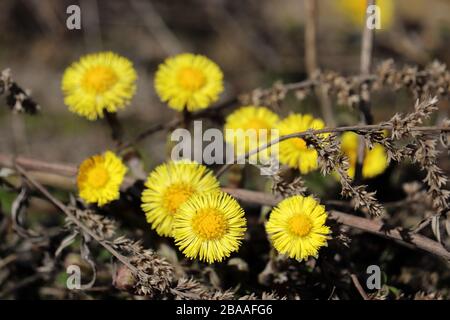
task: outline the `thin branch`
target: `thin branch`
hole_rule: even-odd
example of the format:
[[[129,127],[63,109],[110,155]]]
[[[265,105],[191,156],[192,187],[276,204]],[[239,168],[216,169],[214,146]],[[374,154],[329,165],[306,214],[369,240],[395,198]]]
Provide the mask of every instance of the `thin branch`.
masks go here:
[[[305,31],[305,53],[306,67],[309,79],[312,79],[315,73],[319,70],[317,55],[317,36],[318,14],[318,0],[307,0],[305,3],[306,18]],[[334,119],[332,107],[330,99],[322,85],[318,86],[315,90],[320,102],[321,113],[327,125],[333,127],[336,125]]]
[[[310,77],[312,76],[314,72],[318,69],[317,56],[316,38],[317,20],[317,0],[306,0],[305,3],[306,23],[305,26],[305,60],[307,72]]]
[[[18,172],[35,188],[53,204],[57,208],[65,214],[78,227],[95,240],[114,256],[121,262],[125,265],[132,271],[137,274],[143,274],[140,270],[131,264],[129,260],[115,249],[105,242],[94,232],[86,226],[73,214],[71,210],[66,207],[60,200],[56,198],[43,186],[40,183],[30,176],[24,168],[18,164],[16,164],[15,167]]]
[[[442,213],[438,213],[424,219],[420,222],[417,225],[417,226],[412,229],[413,234],[414,233],[418,233],[424,229],[431,224],[432,220],[435,218],[440,216],[441,214]]]
[[[359,280],[356,275],[352,273],[351,275],[350,273],[350,277],[354,285],[363,299],[366,300],[370,300],[369,296],[367,294],[363,288]]]
[[[352,227],[390,239],[396,240],[405,245],[413,245],[423,250],[427,251],[445,259],[450,260],[450,253],[441,244],[421,235],[410,233],[409,230],[401,228],[386,230],[383,224],[377,221],[355,216],[332,209],[329,213],[329,217],[334,220],[345,225]],[[242,189],[226,188],[221,189],[240,200],[263,205],[274,206],[282,199],[271,194]],[[60,201],[54,197],[21,166],[16,164],[15,168],[40,192],[53,204],[70,218],[81,228],[87,232],[88,228],[78,221],[66,206]],[[126,257],[125,257],[105,243],[89,230],[89,234],[116,257],[134,271],[135,267],[129,263]],[[67,166],[49,164],[42,169],[62,167],[63,168]],[[8,158],[0,154],[0,166],[3,166],[1,159]],[[26,159],[28,164],[34,163],[30,159]],[[61,174],[67,174],[68,170],[64,170]],[[33,164],[33,168],[36,169],[36,164]],[[409,236],[405,237],[406,233]]]
[[[129,148],[145,139],[155,133],[161,131],[166,130],[170,130],[174,128],[183,124],[184,120],[182,117],[180,117],[168,122],[163,122],[155,124],[136,136],[128,142],[123,144],[118,147],[117,151],[121,151],[125,149]],[[213,118],[218,116],[222,110],[233,106],[237,104],[238,100],[236,97],[234,97],[219,104],[213,107],[195,112],[189,115],[189,119],[193,120],[206,117],[210,117]]]
[[[10,288],[6,288],[4,291],[0,292],[0,298],[4,299],[5,297],[14,292],[31,284],[44,278],[47,275],[44,273],[36,273],[16,283],[11,287]]]
[[[153,36],[161,47],[168,55],[173,55],[185,51],[184,47],[185,47],[167,25],[164,20],[158,12],[150,1],[134,0],[130,0],[130,3],[135,12],[136,12],[146,28]]]
[[[367,11],[368,7],[375,4],[375,0],[367,0],[365,20],[363,24],[363,30],[361,52],[360,70],[361,76],[365,76],[369,74],[372,60],[372,53],[374,33],[373,28],[369,28],[367,24],[367,19],[369,18],[369,14]],[[360,116],[360,120],[362,124],[373,124],[373,116],[370,109],[370,93],[367,89],[359,104]],[[355,177],[354,181],[357,182],[362,178],[362,173],[363,163],[365,156],[366,144],[364,138],[360,136],[359,138],[358,145],[357,161],[355,171]]]
[[[365,132],[380,131],[386,129],[392,129],[392,126],[389,124],[379,124],[377,125],[364,125],[346,126],[334,128],[327,128],[315,130],[309,130],[301,132],[294,133],[287,135],[282,136],[273,140],[266,144],[259,146],[258,147],[237,158],[235,162],[240,163],[251,156],[256,154],[270,147],[275,144],[282,142],[282,141],[294,138],[303,138],[309,135],[315,135],[327,133],[338,133],[342,132],[351,131],[357,133]],[[423,126],[411,128],[411,131],[424,132],[439,134],[445,132],[450,132],[450,128],[443,126]],[[232,163],[228,163],[224,165],[217,171],[216,176],[220,176],[228,170],[233,164]]]
[[[53,163],[49,162],[20,156],[16,157],[9,154],[0,153],[0,167],[5,167],[9,168],[14,169],[16,164],[21,166],[31,171],[42,171],[50,173],[53,173],[65,176],[72,177],[77,174],[77,166],[73,164],[67,164]]]
[[[0,166],[11,168],[14,168],[15,163],[22,166],[28,170],[34,171],[32,170],[43,171],[58,174],[70,177],[74,177],[77,172],[77,166],[57,163],[50,163],[45,161],[37,160],[21,156],[15,157],[9,154],[0,153]],[[273,140],[268,143],[250,151],[236,160],[248,159],[251,156],[277,143],[294,138],[301,138],[310,135],[314,135],[326,133],[337,133],[351,131],[358,133],[361,132],[365,132],[378,131],[393,128],[388,124],[383,125],[364,125],[346,126],[334,128],[327,128],[316,130],[309,130],[286,135]],[[439,134],[445,132],[450,132],[450,128],[445,126],[422,126],[411,128],[411,131]],[[226,172],[232,164],[225,164],[218,170],[217,175],[219,176]],[[122,145],[122,148],[133,145],[130,143],[126,145]],[[144,139],[146,137],[141,137],[136,143],[140,140]]]
[[[12,254],[2,259],[0,259],[0,269],[4,268],[5,267],[9,264],[17,260],[18,258],[19,257],[15,254]]]
[[[156,289],[162,292],[164,289],[154,284],[155,281],[158,282],[158,277],[167,277],[166,273],[158,274],[163,271],[154,270],[154,268],[150,266],[152,270],[148,271],[148,266],[134,266],[129,259],[114,248],[109,241],[103,239],[97,232],[93,231],[87,226],[66,206],[59,200],[52,195],[48,190],[32,177],[28,174],[26,170],[19,165],[16,164],[15,169],[22,175],[25,180],[35,188],[51,203],[65,214],[80,230],[88,235],[102,246],[112,255],[127,267],[134,275],[136,279],[135,284],[141,286],[138,293],[144,294],[149,294],[150,286],[155,286]],[[151,259],[156,258],[134,243],[128,249],[142,259]],[[164,281],[171,282],[170,278],[173,271],[168,263],[163,261],[164,259],[157,261],[164,270],[168,272],[169,278],[165,278]],[[168,291],[175,295],[182,294],[175,288],[165,287]],[[196,290],[204,287],[201,284],[195,282]],[[127,243],[128,239],[122,237],[115,239]],[[180,281],[173,283],[167,283],[166,286],[173,285],[177,285]],[[208,289],[205,288],[202,292],[206,295],[209,294]],[[143,251],[137,255],[136,250]],[[142,279],[146,279],[143,285],[141,282]],[[190,288],[186,288],[186,291],[190,291]],[[144,285],[147,287],[143,288]]]
[[[409,247],[411,246],[424,250],[446,260],[450,260],[450,252],[448,251],[439,243],[421,235],[410,233],[409,230],[399,227],[387,230],[385,225],[378,221],[351,215],[346,213],[334,210],[329,210],[329,218],[335,220],[339,223],[390,239],[398,242]],[[281,199],[269,194],[261,192],[239,189],[227,188],[223,188],[223,190],[239,200],[258,204],[262,205],[275,206]]]
[[[165,130],[169,130],[181,124],[181,120],[179,119],[174,119],[174,120],[167,122],[163,122],[155,124],[139,134],[134,138],[130,141],[124,144],[120,145],[117,149],[117,151],[121,151],[125,149],[129,148],[150,136],[151,135],[157,132]]]
[[[366,18],[363,25],[363,34],[362,39],[361,56],[360,67],[362,75],[369,75],[370,69],[372,58],[372,53],[374,33],[374,29],[368,27],[366,22],[369,16],[366,10]],[[367,4],[366,9],[369,7],[370,6],[375,5],[375,0],[367,0]]]
[[[90,0],[83,0],[80,2],[83,14],[83,29],[84,43],[87,50],[97,51],[103,49],[103,44],[101,30],[100,18],[98,2],[97,0],[92,1]]]
[[[129,142],[122,145],[118,148],[118,151],[128,148],[140,142],[156,132],[175,127],[181,125],[181,119],[177,119],[167,123],[168,122],[163,122],[155,124],[129,141]],[[233,98],[213,107],[196,112],[191,115],[191,119],[193,120],[204,117],[220,117],[220,112],[224,109],[237,105],[239,98],[234,96]],[[313,89],[313,88],[321,85],[321,81],[317,79],[309,79],[298,82],[288,83],[281,85],[285,93],[286,93],[304,89]],[[383,81],[379,74],[363,74],[350,76],[345,78],[347,82],[358,83],[369,83],[375,81]],[[426,70],[417,72],[417,76],[426,77],[428,72]],[[274,89],[268,88],[270,89],[260,89],[263,95],[269,93]],[[333,126],[331,121],[328,125]],[[332,86],[331,82],[327,84]],[[247,94],[251,96],[251,93]],[[364,108],[360,109],[364,111]]]
[[[151,135],[157,132],[178,126],[182,123],[182,119],[176,119],[170,122],[162,122],[155,124],[132,139],[129,142],[125,143],[118,148],[118,152],[137,144]],[[213,107],[192,113],[190,118],[193,120],[200,118],[211,117],[220,117],[220,112],[229,107],[236,106],[240,98],[234,97],[226,101]],[[287,83],[282,85],[283,89],[286,93],[304,89],[311,89],[320,85],[322,81],[314,79],[308,79],[299,82]],[[363,75],[359,75],[346,77],[347,81],[359,82],[360,83],[378,81],[380,76],[376,74],[369,74]],[[268,93],[273,89],[262,89],[262,91]],[[424,72],[418,72],[418,75],[425,75]],[[333,126],[331,121],[328,125]]]

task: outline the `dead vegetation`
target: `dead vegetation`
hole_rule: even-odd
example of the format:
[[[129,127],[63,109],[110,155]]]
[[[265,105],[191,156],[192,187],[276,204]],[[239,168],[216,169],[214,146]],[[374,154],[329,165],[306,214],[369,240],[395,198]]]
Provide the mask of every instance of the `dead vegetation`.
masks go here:
[[[321,71],[314,62],[316,37],[314,29],[309,35],[305,50],[310,62],[308,79],[297,82],[275,82],[271,88],[259,88],[236,96],[202,111],[178,114],[169,121],[153,123],[136,135],[126,134],[128,128],[115,117],[107,120],[117,152],[126,160],[131,172],[123,184],[120,200],[104,207],[87,206],[77,198],[75,183],[77,165],[42,160],[2,151],[0,155],[0,188],[5,194],[0,203],[9,197],[12,204],[0,206],[0,298],[6,298],[155,299],[363,299],[367,300],[398,299],[431,300],[449,298],[450,220],[448,165],[450,122],[442,110],[448,101],[450,89],[450,73],[444,63],[433,61],[423,66],[395,63],[391,58],[370,69],[371,57],[359,74],[349,76],[336,71]],[[355,124],[329,126],[323,129],[299,132],[276,139],[264,146],[246,153],[245,158],[284,140],[302,137],[317,152],[320,175],[304,177],[294,170],[284,168],[269,179],[270,188],[260,186],[252,168],[227,165],[213,167],[217,177],[222,177],[222,189],[239,200],[247,211],[248,231],[241,251],[225,262],[208,265],[186,259],[174,250],[173,242],[156,236],[145,223],[139,204],[145,173],[144,152],[160,152],[139,148],[143,141],[181,126],[188,127],[196,119],[206,120],[216,126],[222,126],[225,115],[239,105],[264,105],[278,112],[293,97],[298,104],[314,98],[323,111],[336,118],[342,105],[358,119]],[[319,257],[300,262],[278,255],[267,241],[263,226],[270,209],[284,198],[297,194],[312,195],[326,205],[333,234],[328,247],[320,251]],[[359,165],[354,180],[348,175],[349,159],[341,151],[340,134],[349,131],[356,133],[362,146],[372,147],[378,143],[386,149],[391,170],[375,180],[363,180]],[[41,109],[29,93],[15,82],[8,68],[2,72],[0,80],[0,97],[13,113],[45,116],[45,108]],[[397,113],[377,123],[373,120],[374,96],[388,91],[394,94],[407,94],[410,106],[407,112]],[[377,290],[365,289],[366,268],[374,263],[383,269],[383,287]],[[76,264],[82,267],[82,290],[66,289],[67,266]],[[165,45],[174,48],[173,40]]]

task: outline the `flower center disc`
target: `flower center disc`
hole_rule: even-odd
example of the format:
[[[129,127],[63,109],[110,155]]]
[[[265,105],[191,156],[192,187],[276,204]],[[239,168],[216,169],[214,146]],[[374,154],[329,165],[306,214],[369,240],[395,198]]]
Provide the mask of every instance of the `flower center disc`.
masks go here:
[[[297,236],[302,237],[308,234],[310,231],[312,227],[311,221],[309,218],[302,214],[298,215],[296,215],[289,220],[290,230],[291,232]]]
[[[106,185],[106,184],[109,179],[109,174],[107,170],[103,167],[97,166],[90,170],[88,174],[87,180],[90,185],[95,188],[100,188]]]
[[[183,183],[173,184],[168,187],[163,197],[163,204],[164,206],[170,214],[175,214],[181,204],[182,204],[194,193],[194,189],[188,185]]]
[[[199,70],[194,68],[188,67],[181,69],[178,74],[178,82],[182,88],[183,88],[190,91],[194,91],[199,89],[204,86],[206,80],[204,74]]]
[[[114,85],[115,85],[118,79],[116,73],[111,68],[102,66],[98,66],[89,69],[86,73],[83,79],[83,86],[85,90],[99,94],[103,93],[110,89]]]
[[[197,214],[193,217],[192,221],[192,225],[194,230],[198,235],[204,239],[208,240],[212,240],[221,238],[225,234],[228,225],[225,219],[223,214],[217,210],[213,208],[203,209],[199,210]]]
[[[303,150],[308,148],[307,147],[306,143],[303,139],[299,138],[294,138],[293,137],[292,142],[296,148]]]

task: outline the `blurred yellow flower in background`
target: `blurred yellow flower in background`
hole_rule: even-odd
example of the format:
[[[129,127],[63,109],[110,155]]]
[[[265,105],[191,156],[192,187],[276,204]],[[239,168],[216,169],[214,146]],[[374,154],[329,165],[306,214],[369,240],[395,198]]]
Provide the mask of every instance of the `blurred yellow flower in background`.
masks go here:
[[[243,106],[227,116],[224,128],[226,130],[232,130],[232,134],[225,134],[225,140],[235,147],[235,152],[237,156],[241,156],[247,152],[256,148],[262,144],[266,144],[276,137],[271,137],[270,129],[274,129],[279,119],[278,115],[273,112],[269,109],[265,107],[253,106]],[[261,130],[267,130],[266,133],[265,139],[259,140]],[[248,130],[254,130],[254,135],[245,133]],[[240,148],[238,147],[239,143],[243,146]]]
[[[127,106],[134,95],[136,90],[136,84],[137,74],[131,62],[127,59],[112,52],[99,52],[101,53],[90,54],[83,57],[78,61],[74,63],[65,70],[62,81],[62,88],[64,96],[64,101],[71,111],[85,117],[90,120],[95,120],[103,117],[106,111],[113,113]]]
[[[196,55],[188,53],[184,53],[167,59],[159,66],[155,76],[155,89],[161,100],[168,103],[169,107],[178,111],[182,111],[185,107],[188,111],[194,111],[206,108],[219,99],[219,95],[223,90],[223,74],[219,67],[212,61],[206,57],[201,55]]]
[[[320,204],[311,197],[305,197],[297,195],[287,198],[280,202],[272,211],[266,225],[266,229],[275,249],[281,253],[297,260],[303,260],[311,256],[317,257],[319,248],[327,245],[327,240],[331,230],[325,224],[327,217],[324,206]]]
[[[173,227],[173,234],[176,244],[187,257],[193,259],[197,258],[208,263],[219,262],[230,255],[230,253],[238,250],[246,230],[246,220],[244,216],[244,211],[240,206],[236,200],[226,193],[220,191],[207,194],[198,194],[192,197],[181,206],[175,216]]]
[[[162,236],[172,236],[172,232],[173,218],[180,206],[192,196],[199,193],[205,193],[219,190],[219,183],[211,171],[203,165],[193,162],[184,160],[180,161],[172,161],[168,163],[162,164],[151,172],[145,184],[145,189],[142,194],[141,201],[142,201],[141,208],[145,212],[147,221],[151,224],[152,229],[155,229],[158,234]]]
[[[77,184],[80,197],[88,203],[97,203],[100,207],[120,197],[120,186],[128,169],[126,167],[122,162],[113,152],[108,151],[101,155],[95,155],[83,161],[79,168],[77,179]]]
[[[317,151],[313,148],[309,148],[304,140],[300,138],[293,138],[282,141],[279,145],[279,158],[281,163],[287,165],[292,168],[298,168],[303,175],[318,168],[317,158],[318,159]],[[278,123],[277,127],[279,130],[280,137],[294,133],[306,131],[309,129],[321,129],[325,126],[324,122],[320,119],[313,118],[313,116],[309,114],[301,115],[303,114],[292,114],[287,117]]]
[[[365,153],[362,169],[363,178],[371,178],[383,173],[388,166],[388,162],[387,155],[385,149],[382,145],[378,144],[374,144],[373,148],[371,149],[366,148]],[[354,178],[358,154],[359,137],[356,133],[352,132],[345,132],[341,137],[341,149],[344,154],[349,158],[349,168],[348,173],[351,178]]]
[[[339,1],[334,1],[339,8],[351,22],[357,26],[363,26],[365,23],[366,12],[367,6],[367,0],[337,0]],[[389,28],[392,25],[394,17],[394,6],[395,8],[394,0],[377,0],[376,3],[380,10],[380,16],[381,30]]]

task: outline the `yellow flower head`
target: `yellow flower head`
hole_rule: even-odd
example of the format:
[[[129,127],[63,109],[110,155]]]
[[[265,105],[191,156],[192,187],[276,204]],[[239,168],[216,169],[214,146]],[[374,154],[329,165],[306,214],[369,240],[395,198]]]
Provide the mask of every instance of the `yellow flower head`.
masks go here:
[[[305,197],[297,195],[283,200],[274,208],[266,225],[267,232],[276,250],[290,257],[299,260],[303,260],[311,256],[317,257],[319,248],[327,245],[327,240],[331,230],[325,224],[327,214],[324,207],[311,197]]]
[[[384,172],[388,165],[388,161],[386,152],[384,147],[379,144],[375,144],[372,149],[366,148],[365,153],[362,169],[362,174],[363,178],[371,178],[376,176]],[[359,139],[357,134],[353,132],[345,132],[341,137],[341,149],[344,154],[349,158],[349,168],[348,173],[351,178],[354,178],[357,160],[358,151]]]
[[[281,142],[279,146],[279,154],[280,162],[292,168],[298,168],[302,174],[305,174],[316,169],[318,165],[317,162],[318,157],[317,152],[314,148],[309,148],[304,140],[300,138],[293,138]],[[291,114],[278,124],[279,135],[282,136],[298,132],[302,132],[311,129],[320,129],[324,128],[324,123],[322,120],[313,118],[311,114],[300,115],[302,114]]]
[[[335,2],[341,10],[352,23],[357,26],[362,26],[365,22],[366,13],[367,5],[367,0],[340,0]],[[376,3],[379,9],[380,15],[381,30],[385,29],[390,27],[393,21],[394,15],[394,7],[395,5],[393,0],[377,0]]]
[[[147,220],[160,236],[172,236],[172,232],[173,218],[180,206],[191,197],[196,194],[200,194],[219,190],[219,183],[211,171],[204,166],[193,162],[182,160],[160,165],[150,174],[145,184],[146,189],[143,191],[141,199],[142,202],[141,207],[146,214]]]
[[[127,170],[126,166],[122,162],[113,152],[108,151],[101,155],[95,155],[83,161],[79,168],[77,179],[77,184],[80,197],[88,203],[97,203],[100,207],[119,198],[120,194],[119,190]]]
[[[102,52],[84,56],[78,61],[74,63],[65,70],[62,81],[62,88],[64,96],[64,101],[71,111],[85,117],[90,120],[95,120],[103,117],[105,111],[113,113],[128,105],[136,90],[135,84],[137,77],[136,73],[131,62],[125,58],[111,52]]]
[[[259,145],[268,143],[268,142],[277,137],[271,137],[271,129],[274,129],[279,119],[278,115],[265,107],[251,106],[244,106],[231,113],[226,119],[224,129],[230,133],[225,135],[226,141],[234,146],[237,157],[251,150],[256,149]]]
[[[189,111],[194,111],[206,108],[212,103],[218,100],[219,95],[223,90],[223,75],[220,69],[215,63],[204,56],[185,53],[166,59],[164,63],[159,66],[155,76],[155,89],[161,100],[168,103],[169,107],[178,111],[182,111],[185,107]]]
[[[229,256],[231,252],[237,251],[244,236],[246,229],[246,221],[243,210],[234,198],[223,192],[219,191],[207,194],[199,194],[191,198],[181,206],[175,216],[173,233],[176,244],[187,257],[193,259],[198,258],[209,263],[220,261]]]

